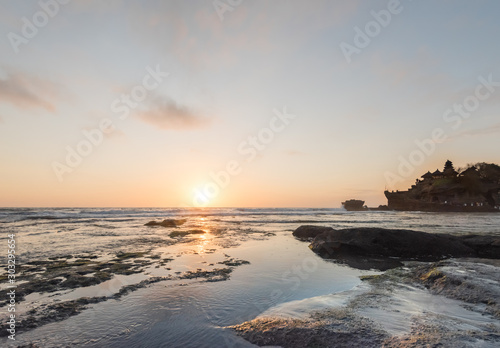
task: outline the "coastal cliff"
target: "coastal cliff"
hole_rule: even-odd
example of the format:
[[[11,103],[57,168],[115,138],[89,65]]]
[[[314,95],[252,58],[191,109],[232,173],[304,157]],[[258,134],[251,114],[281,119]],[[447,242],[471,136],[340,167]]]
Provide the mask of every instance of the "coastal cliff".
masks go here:
[[[443,211],[468,212],[500,212],[500,166],[495,164],[479,163],[475,165],[470,165],[462,170],[456,171],[453,166],[452,162],[447,160],[443,171],[428,172],[415,182],[408,191],[385,191],[384,193],[388,200],[388,208],[392,210],[411,211],[434,211],[439,212]]]

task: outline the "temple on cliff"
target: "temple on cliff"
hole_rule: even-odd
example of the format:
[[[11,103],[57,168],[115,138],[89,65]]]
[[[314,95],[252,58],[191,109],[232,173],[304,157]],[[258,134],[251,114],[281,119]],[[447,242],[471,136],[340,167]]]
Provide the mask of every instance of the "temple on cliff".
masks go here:
[[[388,208],[393,210],[416,211],[493,211],[500,212],[500,166],[495,164],[479,163],[458,172],[454,169],[452,162],[448,160],[445,164],[443,171],[428,172],[421,176],[408,191],[385,191],[384,193],[388,200]]]

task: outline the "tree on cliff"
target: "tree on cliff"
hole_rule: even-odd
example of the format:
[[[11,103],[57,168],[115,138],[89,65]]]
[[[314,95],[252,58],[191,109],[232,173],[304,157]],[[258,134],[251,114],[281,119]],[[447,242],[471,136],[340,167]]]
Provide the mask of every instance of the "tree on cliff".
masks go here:
[[[475,165],[478,169],[479,175],[481,179],[487,182],[494,183],[500,183],[500,166],[499,166],[495,164],[491,164],[482,162],[483,163],[478,163]]]
[[[452,169],[450,170],[454,170],[453,163],[449,160],[447,160],[445,164],[444,171]]]
[[[447,160],[443,171],[443,175],[447,177],[456,177],[458,173],[455,170],[453,164],[450,160]]]
[[[464,168],[460,170],[461,174],[461,182],[469,188],[474,186],[477,191],[481,186],[481,190],[490,190],[495,188],[495,184],[500,190],[500,166],[496,164],[481,162],[482,163],[469,164]],[[474,168],[476,170],[471,170]]]

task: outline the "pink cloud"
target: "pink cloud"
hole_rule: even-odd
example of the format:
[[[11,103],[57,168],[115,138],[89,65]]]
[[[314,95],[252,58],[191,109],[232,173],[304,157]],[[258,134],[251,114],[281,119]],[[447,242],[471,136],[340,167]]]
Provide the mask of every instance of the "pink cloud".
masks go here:
[[[184,130],[202,128],[208,126],[212,120],[211,118],[200,115],[188,107],[180,104],[166,97],[160,97],[162,98],[157,98],[150,104],[148,110],[137,112],[137,117],[142,121],[164,130]]]
[[[8,73],[6,78],[0,80],[0,102],[8,103],[22,109],[44,109],[52,113],[56,112],[56,105],[50,100],[54,99],[58,89],[54,83],[23,73],[14,72],[16,73]]]

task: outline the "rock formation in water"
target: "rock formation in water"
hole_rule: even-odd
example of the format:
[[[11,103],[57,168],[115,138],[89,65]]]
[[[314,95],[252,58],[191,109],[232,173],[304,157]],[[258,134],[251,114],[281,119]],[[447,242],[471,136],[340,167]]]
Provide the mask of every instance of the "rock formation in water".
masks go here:
[[[479,212],[500,211],[500,166],[495,164],[479,163],[475,165],[470,165],[466,168],[458,172],[454,168],[452,162],[448,160],[442,172],[438,170],[432,173],[426,172],[408,191],[384,192],[388,200],[388,208],[393,210],[414,211],[475,211]]]
[[[350,199],[343,202],[342,201],[342,205],[346,210],[351,211],[359,211],[368,210],[368,208],[364,205],[365,201],[361,200],[354,199]]]
[[[172,227],[177,227],[182,225],[188,220],[184,219],[166,219],[160,222],[155,221],[151,221],[145,224],[145,226],[153,226]]]
[[[364,269],[377,268],[383,270],[399,266],[403,260],[435,261],[452,257],[468,257],[500,259],[500,236],[484,235],[468,235],[460,236],[445,234],[435,234],[417,231],[379,228],[353,228],[337,230],[330,227],[306,226],[298,227],[292,234],[302,241],[312,241],[310,248],[321,257],[335,259],[346,263],[353,267]]]

